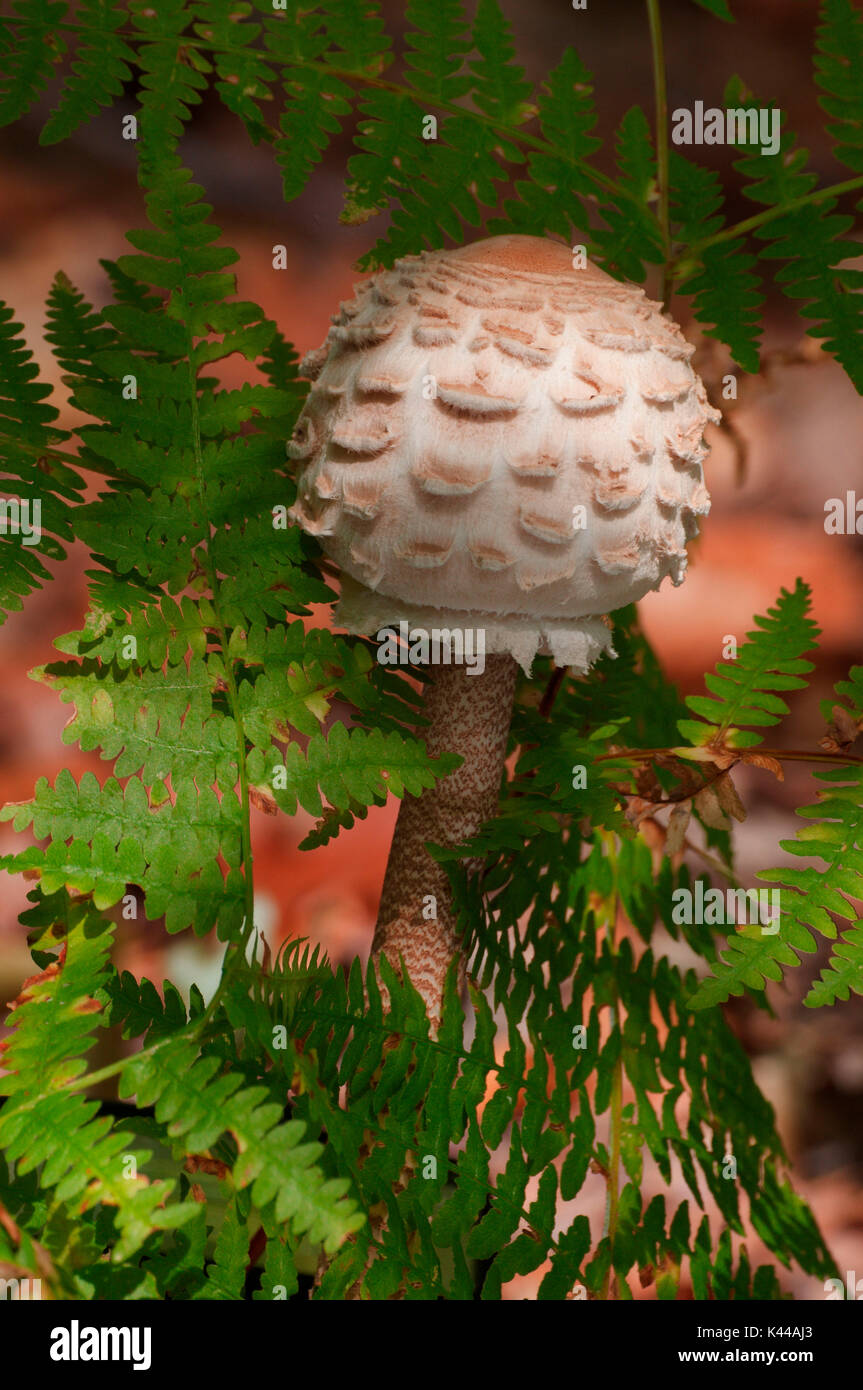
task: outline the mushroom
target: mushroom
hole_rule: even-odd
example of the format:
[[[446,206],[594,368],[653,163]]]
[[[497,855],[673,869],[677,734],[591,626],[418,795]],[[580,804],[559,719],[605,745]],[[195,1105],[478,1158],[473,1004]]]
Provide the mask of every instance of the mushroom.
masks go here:
[[[688,360],[695,350],[641,288],[617,281],[590,263],[575,269],[568,247],[548,239],[505,234],[457,249],[409,255],[355,288],[355,301],[342,306],[323,346],[304,360],[303,371],[315,381],[287,452],[303,464],[292,518],[317,538],[343,572],[337,622],[353,634],[375,634],[386,628],[484,639],[485,663],[448,664],[444,646],[426,693],[428,751],[460,753],[462,766],[420,796],[402,800],[386,872],[372,951],[400,969],[400,959],[425,1002],[433,1029],[439,1025],[445,974],[458,948],[450,881],[425,844],[461,845],[496,813],[518,665],[528,674],[537,653],[583,674],[612,642],[603,615],[637,600],[668,576],[680,585],[687,564],[686,545],[710,506],[702,471],[704,426],[718,418]]]

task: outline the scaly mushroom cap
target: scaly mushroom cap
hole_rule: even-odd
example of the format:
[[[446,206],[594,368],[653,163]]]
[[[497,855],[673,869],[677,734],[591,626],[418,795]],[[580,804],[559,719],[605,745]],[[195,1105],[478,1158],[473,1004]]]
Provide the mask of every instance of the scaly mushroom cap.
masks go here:
[[[718,418],[688,360],[695,350],[641,288],[615,280],[593,264],[575,270],[569,248],[548,239],[506,234],[452,250],[408,256],[356,287],[356,299],[341,306],[322,348],[305,358],[302,370],[315,381],[287,453],[304,464],[292,517],[321,542],[346,575],[338,620],[352,632],[369,632],[400,619],[486,628],[486,650],[512,652],[526,667],[538,650],[584,670],[608,644],[608,632],[596,616],[634,602],[668,576],[679,585],[686,569],[686,545],[710,504],[702,472],[704,424]]]

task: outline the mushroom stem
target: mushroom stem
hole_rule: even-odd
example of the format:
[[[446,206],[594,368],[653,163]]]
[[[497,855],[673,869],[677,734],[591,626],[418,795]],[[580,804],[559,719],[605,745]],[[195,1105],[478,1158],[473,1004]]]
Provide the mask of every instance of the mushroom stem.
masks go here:
[[[463,757],[462,765],[417,798],[406,793],[402,801],[390,850],[373,945],[375,968],[382,953],[397,971],[402,956],[411,982],[423,998],[434,1033],[440,1024],[445,979],[451,960],[460,951],[451,889],[445,867],[434,860],[425,847],[427,843],[456,847],[472,837],[497,809],[518,668],[512,655],[489,655],[483,674],[469,674],[466,666],[437,666],[427,691],[425,709],[431,724],[420,732],[432,757],[449,750]],[[458,975],[463,982],[464,961]]]

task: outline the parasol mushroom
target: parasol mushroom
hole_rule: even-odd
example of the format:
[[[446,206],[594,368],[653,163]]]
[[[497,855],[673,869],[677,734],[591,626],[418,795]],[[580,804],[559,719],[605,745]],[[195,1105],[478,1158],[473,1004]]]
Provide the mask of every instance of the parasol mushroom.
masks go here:
[[[341,598],[335,618],[349,632],[370,635],[406,622],[411,630],[484,634],[485,666],[436,664],[426,697],[428,752],[454,751],[463,764],[420,797],[404,796],[391,845],[372,953],[404,966],[425,1002],[434,1029],[439,1023],[445,974],[458,946],[449,879],[424,846],[464,844],[496,810],[518,667],[528,672],[537,653],[582,674],[611,643],[602,615],[637,600],[668,576],[677,586],[685,576],[687,544],[710,505],[703,479],[704,425],[719,418],[688,361],[694,349],[641,288],[615,280],[590,262],[576,269],[568,247],[548,239],[506,234],[456,249],[407,256],[355,288],[356,299],[341,306],[323,346],[305,358],[302,370],[314,382],[287,453],[302,465],[293,517],[342,568]]]

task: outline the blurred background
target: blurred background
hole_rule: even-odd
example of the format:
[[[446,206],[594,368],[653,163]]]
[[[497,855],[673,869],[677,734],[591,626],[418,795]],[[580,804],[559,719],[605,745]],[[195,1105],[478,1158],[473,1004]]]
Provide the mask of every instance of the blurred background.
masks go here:
[[[863,404],[839,368],[823,357],[786,304],[771,290],[764,339],[777,364],[757,379],[743,379],[732,419],[736,438],[711,426],[707,479],[714,503],[682,589],[665,588],[641,603],[642,621],[668,673],[686,693],[699,691],[728,634],[742,641],[751,624],[799,574],[810,583],[822,638],[811,690],[792,699],[792,714],[779,738],[789,747],[815,748],[824,730],[817,703],[852,664],[863,662],[863,537],[826,535],[824,502],[855,488],[863,498]],[[384,223],[340,226],[345,162],[350,152],[349,127],[335,140],[302,198],[285,207],[271,150],[252,147],[239,123],[209,96],[197,110],[183,147],[184,158],[204,186],[226,241],[238,249],[239,294],[261,304],[300,351],[319,345],[331,314],[358,278],[353,263],[374,243]],[[43,373],[66,401],[57,368],[43,340],[44,304],[54,273],[62,268],[93,304],[105,303],[108,284],[97,260],[126,252],[124,232],[145,220],[135,175],[135,147],[120,137],[121,115],[135,110],[132,92],[65,144],[41,149],[37,136],[57,88],[44,103],[0,139],[0,296],[12,305]],[[810,1201],[841,1270],[863,1278],[863,999],[811,1012],[800,1003],[821,961],[811,958],[770,993],[776,1019],[734,1000],[728,1014],[753,1059],[758,1081],[773,1103],[801,1193]],[[731,0],[739,23],[723,25],[688,0],[663,3],[670,106],[721,105],[725,82],[736,71],[767,101],[783,109],[826,184],[848,176],[831,158],[810,72],[818,5],[811,0]],[[272,945],[298,935],[322,943],[336,963],[368,953],[397,802],[389,804],[323,850],[298,852],[312,818],[253,815],[258,917]],[[86,604],[84,551],[78,546],[62,568],[62,579],[35,596],[0,629],[0,802],[29,799],[37,776],[53,778],[62,767],[108,775],[99,759],[60,742],[69,711],[48,689],[27,679],[28,669],[53,658],[52,637],[81,626]],[[517,54],[529,77],[538,82],[572,44],[594,75],[599,129],[607,149],[623,111],[639,103],[653,120],[651,58],[644,7],[640,0],[590,0],[586,10],[574,11],[569,0],[500,0],[514,31]],[[758,869],[789,862],[777,842],[795,831],[793,809],[815,798],[807,768],[789,764],[784,784],[754,769],[736,779],[750,817],[737,833],[738,868],[747,883]],[[152,924],[124,923],[119,966],[153,978],[208,985],[218,973],[219,954],[187,933],[170,941]],[[3,875],[0,879],[0,1002],[11,999],[33,967],[17,917],[26,904],[26,883]],[[723,175],[730,219],[752,215],[753,205],[740,198],[727,149],[710,145],[692,153]],[[672,309],[699,350],[698,366],[715,384],[732,366],[717,346],[703,342],[682,300]],[[824,1297],[817,1280],[782,1275],[784,1286],[803,1299]],[[399,47],[403,6],[383,0],[387,24]],[[585,1189],[591,1221],[601,1221],[601,1180]],[[535,1278],[509,1285],[509,1298],[533,1297]],[[25,843],[1,825],[0,855]],[[287,270],[272,269],[272,247],[287,246]],[[65,406],[59,424],[72,429],[79,417]],[[767,1257],[754,1239],[748,1247],[754,1264]]]

